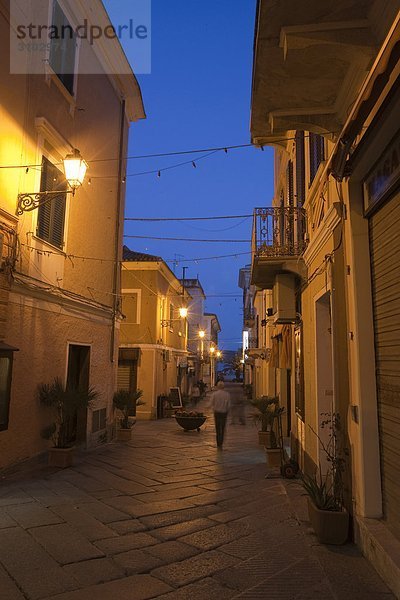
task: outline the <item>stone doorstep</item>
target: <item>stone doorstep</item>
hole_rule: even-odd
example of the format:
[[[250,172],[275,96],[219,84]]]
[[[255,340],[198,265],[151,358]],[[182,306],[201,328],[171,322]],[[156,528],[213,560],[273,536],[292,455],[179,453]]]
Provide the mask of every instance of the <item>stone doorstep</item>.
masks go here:
[[[355,517],[354,521],[355,531],[355,541],[371,564],[383,580],[393,592],[397,598],[400,598],[400,542],[389,530],[383,522],[377,519],[371,519],[359,517]]]

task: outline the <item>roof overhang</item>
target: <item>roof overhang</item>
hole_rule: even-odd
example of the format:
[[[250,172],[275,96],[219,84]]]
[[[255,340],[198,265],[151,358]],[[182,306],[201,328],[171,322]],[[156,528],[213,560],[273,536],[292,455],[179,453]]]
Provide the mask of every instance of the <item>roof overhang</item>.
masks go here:
[[[253,144],[260,146],[269,144],[286,146],[286,141],[292,130],[306,130],[334,137],[340,131],[347,116],[346,111],[354,95],[354,91],[360,87],[377,52],[378,43],[368,16],[373,0],[311,0],[304,2],[259,0],[255,36],[252,93],[251,135]]]
[[[104,71],[109,77],[114,87],[126,104],[126,114],[129,121],[135,121],[146,118],[140,86],[134,74],[129,61],[118,39],[116,38],[112,39],[102,37],[93,44],[93,49]],[[89,24],[93,24],[94,19],[96,25],[101,27],[103,31],[111,24],[110,18],[102,0],[75,0],[69,8],[75,15],[80,22],[84,22],[85,18]]]

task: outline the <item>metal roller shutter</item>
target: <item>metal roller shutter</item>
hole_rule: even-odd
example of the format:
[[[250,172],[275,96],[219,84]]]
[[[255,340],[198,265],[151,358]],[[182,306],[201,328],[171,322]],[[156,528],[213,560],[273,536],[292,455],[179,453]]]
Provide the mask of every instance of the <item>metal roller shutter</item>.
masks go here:
[[[117,390],[125,390],[130,391],[131,387],[131,373],[132,369],[130,364],[118,364],[117,381]]]
[[[380,440],[384,516],[389,526],[400,536],[400,479],[399,475],[400,455],[400,193],[398,193],[370,218],[370,238],[375,337],[378,409]]]

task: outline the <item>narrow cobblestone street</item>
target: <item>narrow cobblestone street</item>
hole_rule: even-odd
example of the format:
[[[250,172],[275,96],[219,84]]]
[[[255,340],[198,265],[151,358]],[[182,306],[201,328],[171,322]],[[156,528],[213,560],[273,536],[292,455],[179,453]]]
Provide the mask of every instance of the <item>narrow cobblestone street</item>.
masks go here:
[[[91,452],[80,453],[73,468],[62,471],[43,466],[6,477],[0,489],[0,600],[139,600],[161,598],[166,600],[285,599],[337,599],[368,600],[394,597],[355,546],[331,547],[319,545],[308,527],[304,499],[299,483],[264,477],[267,472],[263,450],[257,444],[256,431],[248,417],[246,426],[229,424],[223,451],[217,451],[211,417],[200,432],[185,432],[171,419],[136,423],[132,442],[128,444],[113,443]],[[241,393],[241,386],[227,385],[232,393]],[[207,412],[207,398],[201,405]]]

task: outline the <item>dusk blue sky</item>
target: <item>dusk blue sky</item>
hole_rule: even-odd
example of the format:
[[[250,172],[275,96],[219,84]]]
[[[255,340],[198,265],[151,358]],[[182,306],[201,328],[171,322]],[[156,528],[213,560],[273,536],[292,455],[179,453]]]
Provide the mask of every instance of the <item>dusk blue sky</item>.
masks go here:
[[[250,143],[249,131],[253,43],[256,0],[171,0],[152,0],[152,74],[138,76],[148,120],[132,124],[129,154],[135,155]],[[221,153],[198,162],[196,169],[189,165],[162,173],[161,178],[154,174],[128,178],[126,217],[194,217],[251,214],[255,206],[269,205],[272,197],[273,167],[272,151],[249,148]],[[199,277],[208,299],[206,309],[218,315],[221,324],[220,345],[221,349],[237,349],[241,344],[242,318],[241,291],[238,287],[238,273],[240,268],[250,261],[250,244],[252,219],[236,220],[160,224],[126,223],[124,234],[175,237],[217,239],[247,239],[248,243],[204,243],[163,241],[125,238],[125,242],[131,249],[162,256],[178,276],[182,277],[182,266],[187,266],[186,277]],[[162,168],[187,160],[197,160],[194,156],[133,160],[129,162],[128,174]],[[199,262],[181,262],[185,259],[235,254],[239,257]],[[129,18],[131,2],[126,1],[125,18]],[[112,0],[104,2],[112,12]],[[135,64],[127,46],[128,58]],[[176,258],[178,263],[177,267],[171,262]]]

